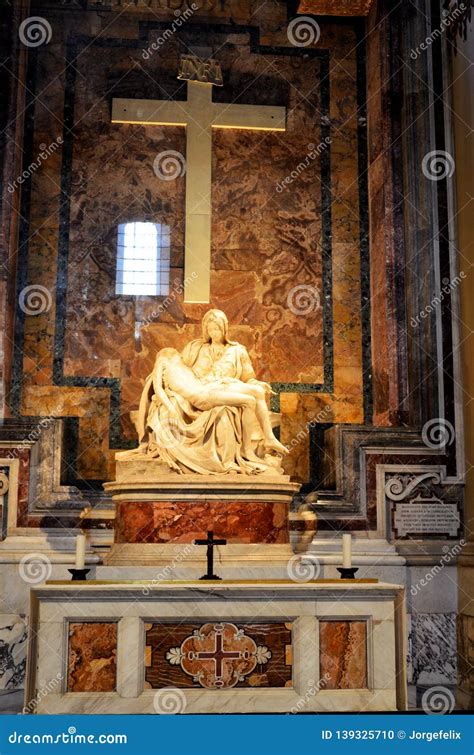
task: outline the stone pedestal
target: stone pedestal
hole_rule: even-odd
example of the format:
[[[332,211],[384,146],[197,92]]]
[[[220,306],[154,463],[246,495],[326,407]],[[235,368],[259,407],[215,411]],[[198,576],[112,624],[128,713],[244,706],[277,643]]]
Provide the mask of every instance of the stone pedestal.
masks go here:
[[[188,475],[164,474],[162,464],[153,460],[117,461],[116,480],[105,484],[106,490],[111,493],[116,506],[115,535],[114,544],[105,563],[112,566],[133,565],[151,565],[167,569],[167,579],[198,577],[204,570],[206,550],[193,544],[194,540],[202,538],[212,529],[216,538],[225,538],[228,545],[217,547],[215,560],[228,578],[238,578],[242,566],[264,568],[265,572],[255,575],[268,578],[287,576],[287,564],[293,553],[290,543],[289,514],[293,496],[299,489],[299,485],[291,482],[288,476],[263,474],[254,476],[236,475]],[[269,565],[279,571],[268,572]]]

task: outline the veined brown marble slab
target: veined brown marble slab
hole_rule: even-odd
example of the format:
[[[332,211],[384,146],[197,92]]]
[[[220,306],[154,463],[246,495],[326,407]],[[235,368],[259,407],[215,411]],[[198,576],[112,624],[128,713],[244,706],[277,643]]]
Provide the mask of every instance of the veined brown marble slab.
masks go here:
[[[298,13],[302,14],[307,13],[313,15],[355,16],[367,15],[372,5],[373,0],[301,0],[298,5]]]
[[[349,621],[328,620],[319,622],[320,642],[320,679],[324,681],[324,689],[361,689],[367,687],[367,623],[363,621]]]
[[[208,530],[213,530],[215,537],[225,537],[229,543],[287,543],[289,538],[287,520],[289,504],[282,502],[212,501],[202,501],[195,503],[188,501],[174,502],[161,501],[157,502],[117,502],[115,543],[191,543],[194,539],[205,537]]]
[[[263,45],[288,48],[286,4],[252,6],[239,0],[227,0],[225,13],[216,2],[206,12],[206,40],[217,45],[226,85],[214,93],[216,101],[286,106],[289,116],[285,134],[219,130],[213,135],[212,240],[211,306],[223,308],[231,323],[231,337],[247,346],[260,379],[296,387],[281,397],[281,437],[291,450],[284,469],[300,482],[310,478],[308,421],[355,423],[363,422],[360,296],[360,245],[358,167],[357,33],[355,24],[321,19],[318,52],[330,50],[330,71],[321,70],[324,56],[273,54],[270,69],[267,55],[253,52],[246,33],[224,34],[219,26],[225,17],[258,27]],[[180,50],[177,38],[167,40],[166,55],[151,55],[143,72],[142,44],[131,6],[119,14],[110,33],[116,44],[103,48],[97,40],[81,49],[74,89],[68,89],[77,127],[64,149],[73,156],[70,166],[58,148],[30,179],[28,259],[22,260],[30,282],[40,282],[51,294],[51,307],[37,317],[26,317],[22,347],[20,414],[78,418],[75,472],[86,480],[104,480],[113,477],[115,444],[109,444],[111,390],[95,381],[105,378],[120,380],[120,425],[125,439],[135,439],[130,417],[159,348],[166,346],[182,347],[200,334],[200,320],[207,306],[186,304],[182,297],[185,180],[159,181],[152,168],[155,155],[170,149],[186,154],[184,128],[111,125],[106,95],[115,81],[114,96],[183,97],[175,78]],[[172,227],[171,286],[170,297],[117,297],[114,290],[118,222],[153,219]],[[50,113],[64,113],[64,78],[60,75],[67,36],[90,34],[88,14],[69,17],[61,11],[60,21],[50,18],[61,32],[56,48],[44,46],[35,89],[49,94],[36,103],[32,159],[63,130],[60,122],[51,120]],[[332,284],[324,295],[333,299],[334,392],[298,393],[298,384],[322,384],[325,364],[322,306],[302,314],[291,310],[287,300],[296,286],[310,286],[323,301],[323,251],[330,233],[332,241]],[[331,176],[325,176],[325,153],[309,158],[323,137],[322,127],[331,122]],[[53,355],[61,350],[66,378],[84,378],[86,385],[57,384],[53,376]],[[62,179],[71,180],[68,227],[59,228]],[[323,232],[323,184],[331,187],[331,228]],[[58,265],[67,264],[67,290],[56,291]],[[323,83],[329,81],[329,111],[323,118]],[[153,22],[158,0],[139,11]],[[282,188],[282,183],[302,163],[304,171]],[[57,312],[65,328],[64,337],[56,338]],[[172,9],[162,9],[159,18],[175,19]],[[150,31],[144,46],[156,39],[157,30]]]
[[[84,623],[69,623],[68,666],[68,677],[67,688],[68,692],[99,692],[114,691],[116,687],[117,622],[84,622]]]

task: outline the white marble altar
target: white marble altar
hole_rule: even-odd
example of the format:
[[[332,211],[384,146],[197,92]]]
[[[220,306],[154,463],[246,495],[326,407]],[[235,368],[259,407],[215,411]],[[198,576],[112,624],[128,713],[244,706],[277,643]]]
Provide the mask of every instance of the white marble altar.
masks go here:
[[[401,586],[371,581],[320,581],[299,584],[288,580],[262,583],[249,581],[210,583],[196,581],[168,583],[125,582],[53,583],[32,589],[30,646],[25,705],[37,700],[36,713],[207,713],[355,711],[385,711],[406,709],[405,618],[404,590]],[[239,628],[232,641],[255,648],[257,669],[253,674],[241,669],[239,679],[234,674],[234,661],[224,645],[222,655],[230,658],[213,663],[218,649],[203,662],[207,675],[196,671],[194,680],[180,671],[186,642],[179,645],[183,624],[198,627],[187,641],[197,643],[204,638],[203,631],[221,632]],[[252,638],[265,630],[271,639],[272,626],[291,637],[280,657],[274,645],[255,647]],[[167,653],[148,649],[150,631],[159,622],[166,627]],[[278,661],[286,676],[283,680],[270,669]],[[164,694],[175,709],[162,710]],[[88,639],[85,646],[79,646],[85,631]],[[273,683],[265,685],[266,673]]]

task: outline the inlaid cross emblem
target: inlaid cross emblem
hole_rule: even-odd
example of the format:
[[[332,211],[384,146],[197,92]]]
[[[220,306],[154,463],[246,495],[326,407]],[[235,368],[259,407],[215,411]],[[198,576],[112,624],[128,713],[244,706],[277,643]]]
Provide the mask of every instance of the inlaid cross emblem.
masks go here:
[[[241,682],[256,668],[257,664],[264,665],[270,661],[273,653],[265,646],[258,646],[252,638],[234,624],[227,622],[206,623],[184,640],[180,647],[172,647],[166,654],[166,660],[173,666],[180,666],[186,674],[193,677],[193,681],[203,687],[210,689],[224,689],[232,687]]]
[[[223,631],[224,627],[221,623],[214,626],[214,635],[215,645],[213,650],[209,652],[203,651],[198,651],[196,654],[196,658],[202,660],[213,660],[215,664],[215,674],[216,680],[222,680],[223,672],[223,659],[239,659],[243,658],[248,659],[250,654],[249,654],[248,650],[224,650],[223,639]]]

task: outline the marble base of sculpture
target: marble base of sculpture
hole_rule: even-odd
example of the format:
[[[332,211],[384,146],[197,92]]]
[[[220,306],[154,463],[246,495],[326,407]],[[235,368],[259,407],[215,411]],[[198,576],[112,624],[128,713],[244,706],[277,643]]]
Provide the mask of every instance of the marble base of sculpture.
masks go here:
[[[294,495],[300,488],[285,475],[263,474],[250,476],[234,474],[227,475],[165,474],[159,461],[117,461],[116,480],[105,484],[105,489],[111,494],[116,506],[115,534],[114,544],[106,560],[107,565],[173,565],[172,578],[178,578],[202,571],[205,560],[205,549],[192,545],[194,540],[205,537],[210,529],[216,538],[227,539],[227,546],[216,547],[215,562],[225,567],[256,566],[268,566],[269,559],[283,567],[282,576],[286,574],[286,564],[293,553],[290,543],[289,510]]]

